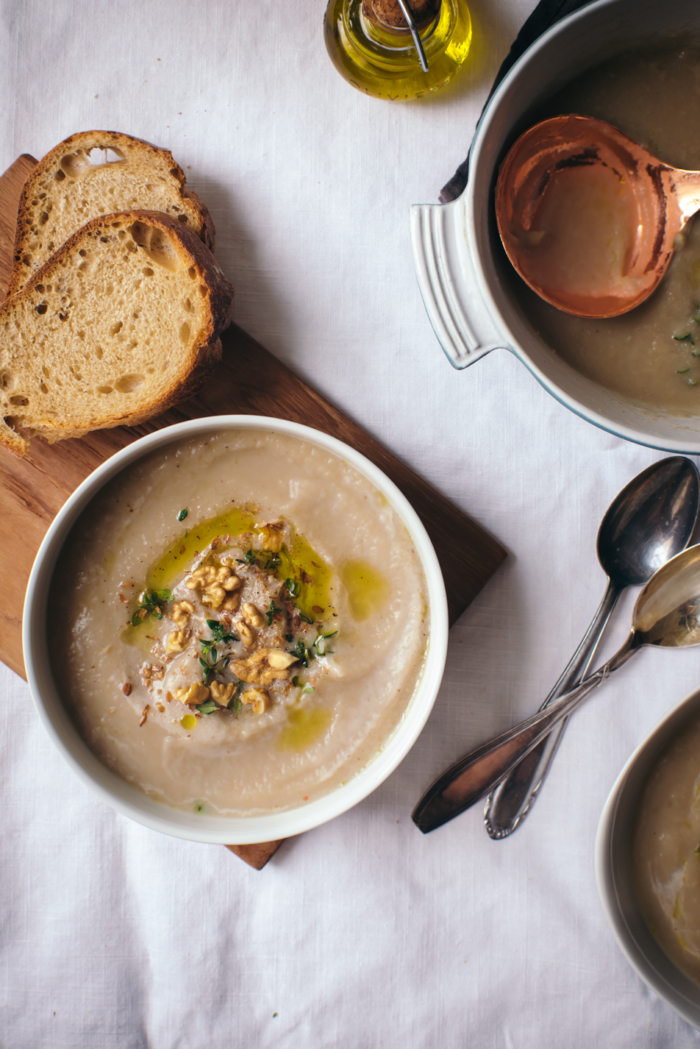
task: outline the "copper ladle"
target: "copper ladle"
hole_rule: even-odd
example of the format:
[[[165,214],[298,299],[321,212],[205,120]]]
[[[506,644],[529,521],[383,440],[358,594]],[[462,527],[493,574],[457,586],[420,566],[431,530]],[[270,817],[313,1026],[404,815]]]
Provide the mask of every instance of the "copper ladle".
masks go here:
[[[662,162],[610,124],[593,118],[570,114],[542,121],[525,132],[513,145],[502,164],[497,182],[495,204],[499,231],[506,253],[517,272],[540,297],[563,311],[580,316],[603,318],[627,313],[651,295],[667,270],[679,232],[700,207],[700,172],[680,170]]]

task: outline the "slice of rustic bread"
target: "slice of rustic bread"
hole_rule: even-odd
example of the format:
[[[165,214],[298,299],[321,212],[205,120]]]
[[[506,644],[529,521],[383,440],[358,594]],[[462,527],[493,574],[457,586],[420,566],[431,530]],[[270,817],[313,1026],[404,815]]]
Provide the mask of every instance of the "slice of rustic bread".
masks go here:
[[[50,442],[80,435],[94,429],[142,422],[192,393],[221,357],[220,333],[231,321],[233,289],[208,249],[191,230],[162,213],[136,211],[99,217],[75,233],[17,294],[7,299],[0,309],[0,441],[21,456],[28,450],[28,437],[39,433]]]
[[[13,265],[7,294],[14,294],[29,278],[75,231],[97,216],[128,210],[150,210],[164,212],[190,228],[213,250],[214,227],[207,209],[194,193],[186,189],[184,173],[168,151],[122,133],[109,131],[88,131],[73,135],[52,149],[39,163],[26,182],[19,205]]]

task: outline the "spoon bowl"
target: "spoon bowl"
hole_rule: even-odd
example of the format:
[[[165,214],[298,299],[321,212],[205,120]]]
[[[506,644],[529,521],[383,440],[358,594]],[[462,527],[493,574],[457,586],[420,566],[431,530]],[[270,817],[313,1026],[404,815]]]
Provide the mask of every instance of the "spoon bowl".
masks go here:
[[[644,646],[683,648],[700,644],[700,544],[683,551],[658,570],[639,595],[633,612],[632,629],[625,643],[611,659],[579,686],[559,698],[548,707],[460,759],[429,788],[417,804],[411,817],[424,834],[447,822],[471,806],[496,786],[560,721],[568,716],[593,690]]]
[[[508,258],[521,277],[542,299],[569,314],[606,319],[630,311],[651,295],[669,266],[679,232],[700,206],[700,173],[671,167],[607,122],[571,113],[540,122],[521,135],[506,156],[498,176],[495,204],[499,233]]]
[[[692,535],[698,515],[700,488],[697,471],[691,460],[682,456],[673,456],[652,464],[630,481],[613,500],[600,525],[597,540],[597,551],[600,564],[614,585],[620,588],[646,584],[657,571],[686,547]]]

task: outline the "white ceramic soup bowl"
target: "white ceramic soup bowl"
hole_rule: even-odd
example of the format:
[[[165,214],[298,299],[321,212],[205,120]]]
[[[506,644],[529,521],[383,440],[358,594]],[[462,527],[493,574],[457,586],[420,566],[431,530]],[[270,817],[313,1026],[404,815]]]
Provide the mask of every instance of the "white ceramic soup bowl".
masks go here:
[[[690,1024],[700,1029],[700,987],[676,967],[650,932],[637,901],[633,887],[632,842],[637,806],[653,766],[666,747],[682,730],[685,724],[700,717],[700,687],[690,694],[659,723],[634,752],[618,778],[605,805],[599,824],[596,843],[596,874],[600,898],[609,924],[625,956],[641,978]]]
[[[615,435],[660,449],[690,453],[700,452],[700,415],[688,418],[634,404],[579,374],[545,344],[511,290],[514,284],[498,235],[493,206],[493,192],[498,166],[516,137],[535,121],[534,114],[544,101],[581,72],[616,54],[681,31],[696,32],[700,29],[700,4],[693,0],[599,0],[556,24],[533,44],[508,73],[489,102],[479,124],[471,149],[469,183],[459,199],[447,205],[415,205],[411,212],[413,253],[421,293],[433,328],[449,360],[457,369],[469,366],[496,347],[512,351],[555,398],[578,415]]]
[[[220,416],[181,423],[141,438],[112,457],[90,475],[68,499],[51,526],[39,550],[30,576],[24,608],[23,647],[27,678],[39,715],[56,745],[82,780],[118,811],[152,829],[194,841],[229,844],[246,844],[276,840],[301,833],[332,819],[361,801],[386,779],[408,753],[427,720],[440,686],[446,655],[448,628],[447,605],[443,579],[433,546],[417,514],[392,481],[362,455],[341,442],[314,429],[283,420],[253,416]],[[102,764],[85,743],[63,705],[48,659],[46,609],[51,578],[65,540],[77,519],[97,492],[123,469],[149,453],[180,440],[222,431],[228,428],[260,430],[292,436],[313,444],[350,464],[385,496],[404,524],[415,546],[425,575],[430,617],[430,631],[423,674],[399,725],[372,760],[352,778],[326,796],[283,812],[235,818],[185,812],[151,799]]]

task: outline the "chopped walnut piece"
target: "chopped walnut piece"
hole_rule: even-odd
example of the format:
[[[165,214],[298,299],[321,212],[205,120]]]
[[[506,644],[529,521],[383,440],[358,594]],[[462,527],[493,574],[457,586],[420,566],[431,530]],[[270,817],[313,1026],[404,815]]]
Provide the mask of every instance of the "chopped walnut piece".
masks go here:
[[[210,686],[211,698],[221,707],[227,707],[235,692],[235,687],[233,683],[229,683],[225,685],[213,680]]]
[[[233,661],[232,666],[233,671],[239,679],[247,683],[269,685],[275,680],[287,680],[289,676],[288,669],[273,665],[269,657],[278,658],[280,650],[259,649],[249,658]],[[291,661],[295,662],[295,656]]]
[[[194,613],[195,609],[194,605],[188,600],[182,600],[173,604],[171,612],[171,617],[179,627],[184,627]]]
[[[141,675],[144,685],[150,688],[154,680],[163,680],[165,669],[162,665],[156,664],[144,664],[141,668]]]
[[[226,598],[221,606],[223,610],[233,612],[237,611],[240,603],[241,597],[240,593],[234,592]]]
[[[260,527],[260,533],[262,540],[262,549],[273,553],[278,553],[281,549],[283,542],[283,533],[284,525],[282,521],[276,521],[264,525]]]
[[[232,571],[228,565],[223,565],[218,569],[211,566],[201,566],[195,570],[185,584],[188,589],[203,591],[201,599],[203,604],[217,610],[223,604],[224,609],[235,611],[241,598],[234,598],[233,591],[240,589],[241,581]]]
[[[216,569],[210,566],[201,566],[194,570],[191,577],[187,580],[185,584],[188,589],[194,590],[203,589],[211,585],[215,582],[217,574]]]
[[[190,685],[182,688],[174,689],[173,694],[174,698],[179,702],[189,706],[200,704],[206,701],[210,696],[209,688],[201,683],[194,683]]]
[[[245,622],[249,625],[258,629],[264,627],[266,621],[264,615],[260,613],[256,606],[250,602],[244,602],[242,606],[242,615]]]
[[[261,714],[269,707],[270,701],[269,695],[264,688],[251,687],[243,692],[241,696],[242,703],[248,705],[252,705],[253,714]]]
[[[227,566],[222,566],[217,575],[217,582],[225,591],[230,592],[239,589],[242,584],[241,579]]]
[[[167,639],[165,652],[169,654],[182,652],[187,644],[188,634],[187,628],[182,629],[170,632]]]
[[[222,604],[226,596],[226,592],[221,586],[213,585],[204,590],[201,599],[203,604],[217,610]]]
[[[245,646],[249,648],[255,644],[256,634],[253,628],[244,620],[240,620],[235,625],[236,632]]]
[[[270,649],[268,655],[268,661],[270,666],[276,669],[284,669],[290,666],[300,658],[287,651],[279,649]]]

